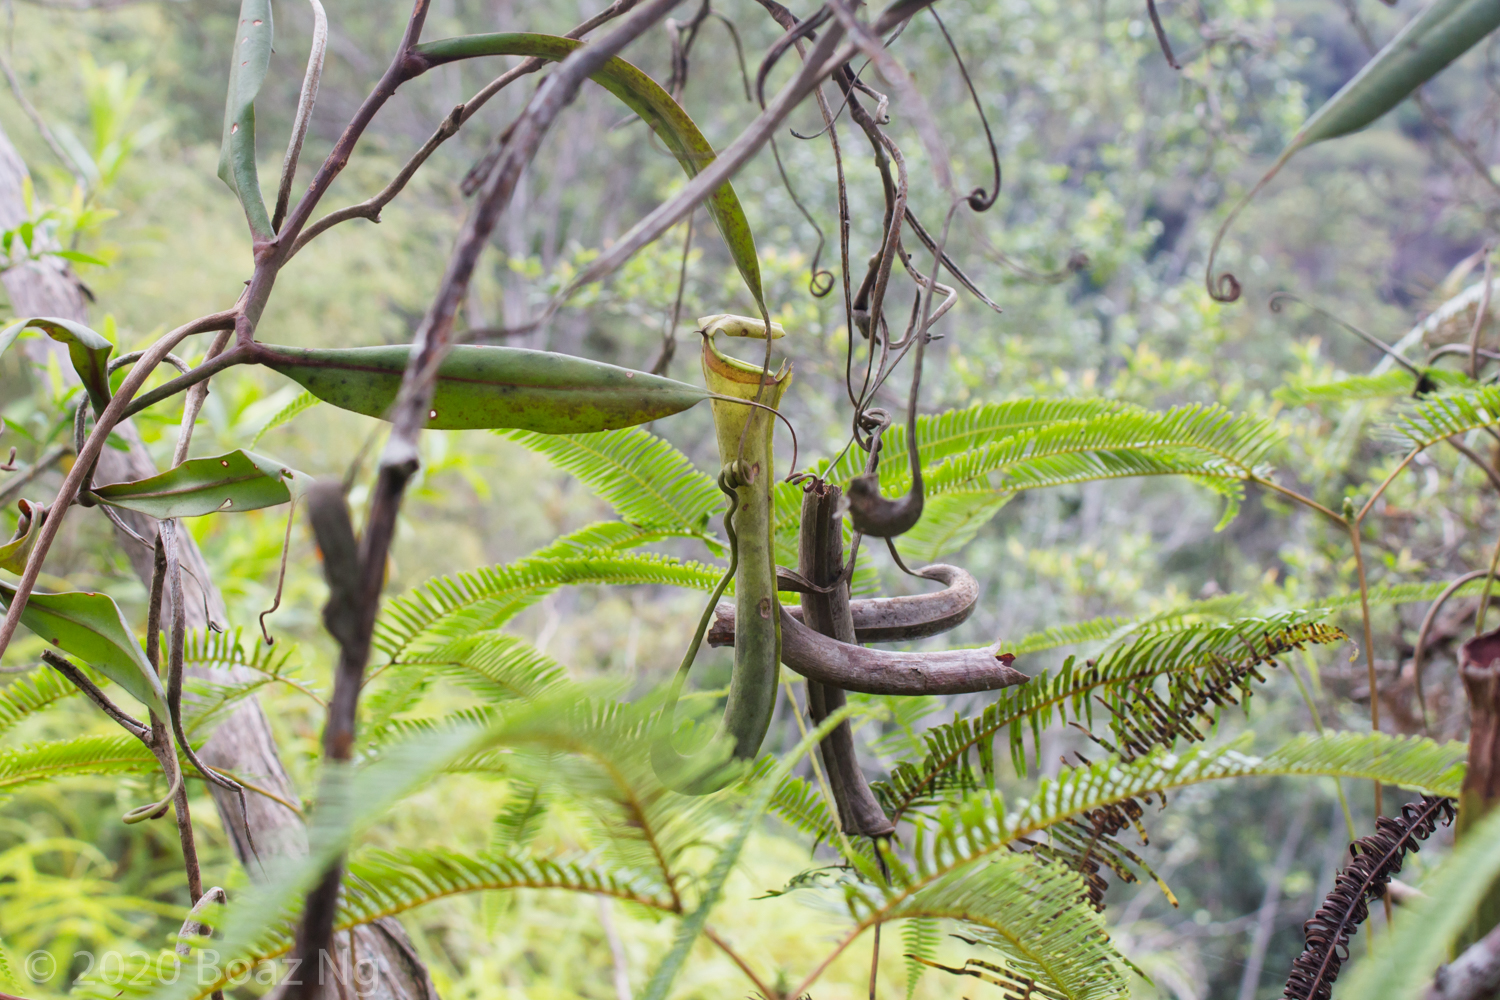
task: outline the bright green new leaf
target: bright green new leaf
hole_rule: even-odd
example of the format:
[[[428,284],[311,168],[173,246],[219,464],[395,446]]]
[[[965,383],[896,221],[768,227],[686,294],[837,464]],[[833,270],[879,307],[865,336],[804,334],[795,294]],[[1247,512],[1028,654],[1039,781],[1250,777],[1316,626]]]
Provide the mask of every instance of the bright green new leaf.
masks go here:
[[[118,685],[164,720],[169,717],[160,680],[112,598],[99,593],[73,593],[49,594],[33,593],[22,612],[21,623],[62,651],[77,657]],[[0,597],[8,607],[16,592],[14,587],[0,583]]]
[[[54,340],[67,346],[71,362],[86,389],[96,413],[103,410],[111,396],[107,373],[108,361],[114,347],[107,339],[83,324],[64,319],[43,317],[35,317],[18,321],[0,332],[0,354],[26,329],[31,328],[41,330]]]
[[[206,515],[217,511],[232,512],[252,510],[288,502],[292,498],[287,483],[294,475],[291,469],[274,460],[238,449],[228,454],[188,461],[164,473],[140,481],[114,484],[94,490],[94,496],[105,504],[135,511],[161,519]]]
[[[254,101],[265,79],[273,42],[272,14],[270,0],[242,0],[230,70],[218,175],[238,196],[252,231],[257,238],[268,239],[274,234],[260,189],[255,154],[255,120]]]
[[[45,508],[22,499],[17,502],[22,513],[13,539],[0,545],[0,568],[18,575],[22,573],[39,534],[45,513]]]
[[[459,345],[453,348],[440,365],[428,427],[435,429],[518,428],[548,433],[577,433],[615,429],[644,423],[682,411],[708,397],[707,390],[662,377],[563,354],[494,346]],[[397,396],[411,345],[330,349],[308,349],[261,345],[258,361],[294,380],[324,402],[368,416],[384,417]]]
[[[676,157],[688,177],[694,177],[715,158],[715,151],[690,117],[672,97],[649,76],[624,59],[614,57],[590,77],[622,101],[644,120]],[[531,56],[560,62],[584,43],[552,35],[525,33],[502,33],[455,37],[417,45],[413,53],[433,66],[462,59],[495,55]],[[765,309],[758,259],[750,226],[732,186],[726,181],[705,203],[756,303]]]

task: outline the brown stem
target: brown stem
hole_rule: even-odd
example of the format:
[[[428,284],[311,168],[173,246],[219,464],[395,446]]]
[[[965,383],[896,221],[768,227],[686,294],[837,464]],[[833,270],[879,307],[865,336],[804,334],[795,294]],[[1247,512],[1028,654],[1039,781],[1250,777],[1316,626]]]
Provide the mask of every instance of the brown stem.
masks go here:
[[[1368,596],[1368,585],[1360,538],[1360,521],[1354,518],[1348,526],[1357,569],[1363,630],[1364,649],[1370,698],[1371,727],[1373,732],[1380,732],[1379,694],[1373,656],[1373,635]],[[1375,814],[1377,818],[1383,814],[1383,794],[1381,784],[1378,779],[1374,783]]]
[[[728,957],[752,983],[762,997],[773,1000],[783,995],[767,984],[757,975],[744,958],[737,953],[712,927],[704,926],[703,935]]]
[[[801,609],[808,627],[818,633],[852,646],[856,639],[847,585],[843,578],[842,518],[837,514],[841,492],[837,486],[814,480],[803,496],[799,550],[799,569],[816,585],[838,584],[829,592],[803,594]],[[847,721],[836,727],[819,746],[844,833],[854,836],[889,836],[895,828],[873,795],[858,760],[850,727]],[[808,715],[815,726],[845,705],[844,689],[808,679]]]
[[[992,690],[1024,683],[1030,678],[1009,665],[1013,656],[998,653],[998,645],[982,649],[964,649],[930,652],[898,652],[869,649],[840,642],[813,631],[782,609],[783,663],[804,677],[848,690],[874,694],[918,695],[923,694],[953,694]]]
[[[418,468],[417,439],[426,422],[438,368],[450,345],[454,315],[466,294],[476,263],[519,179],[560,110],[572,101],[585,79],[668,12],[679,0],[653,0],[632,13],[608,36],[569,55],[537,91],[514,127],[503,153],[487,177],[457,241],[442,282],[414,338],[413,348],[391,416],[392,428],[382,459],[363,539],[356,541],[340,485],[330,480],[313,485],[308,497],[310,520],[323,556],[331,594],[323,615],[326,626],[340,646],[340,657],[322,742],[326,760],[347,762],[352,756],[358,699],[397,517],[407,483]],[[343,863],[340,857],[308,894],[297,936],[296,955],[306,961],[330,946]],[[287,996],[313,1000],[317,985],[306,977]],[[303,207],[300,202],[286,226],[290,233]],[[401,52],[406,53],[416,36],[409,31]],[[425,13],[426,0],[418,0],[418,11]]]
[[[128,403],[152,371],[175,346],[191,334],[222,329],[236,321],[237,311],[232,310],[199,318],[162,337],[133,368],[97,420],[95,428],[63,482],[53,503],[49,505],[50,515],[43,524],[35,546],[21,577],[0,630],[0,654],[6,649],[19,624],[21,614],[34,588],[43,563],[73,501],[78,495],[104,447],[110,432],[123,418]]]
[[[933,564],[917,570],[913,575],[945,584],[945,589],[929,594],[848,601],[854,632],[853,642],[858,644],[899,642],[938,635],[956,628],[969,618],[977,603],[978,585],[974,578],[961,568],[944,564]],[[736,612],[732,604],[724,603],[716,607],[716,619],[705,637],[711,647],[733,645]],[[790,579],[785,572],[778,572],[778,590],[814,594],[805,578]],[[790,607],[787,613],[806,624],[805,611],[799,607]]]
[[[290,259],[309,242],[329,229],[345,221],[360,217],[379,224],[381,211],[402,192],[412,177],[437,148],[458,132],[465,123],[498,92],[519,78],[537,72],[549,62],[539,58],[529,58],[502,74],[466,102],[455,107],[418,151],[408,161],[382,191],[365,201],[335,211],[318,220],[297,237],[286,259]],[[574,28],[563,37],[578,39],[602,24],[633,8],[639,0],[618,0],[608,8]]]
[[[213,340],[199,368],[205,371],[201,380],[189,388],[185,399],[180,431],[172,462],[173,467],[180,465],[186,460],[197,418],[209,392],[209,380],[217,369],[209,370],[215,362],[221,358],[232,332],[226,330],[220,332]]]
[[[30,466],[18,472],[7,480],[0,488],[0,506],[8,504],[11,499],[19,494],[22,489],[45,471],[70,450],[68,445],[63,444],[50,447]]]
[[[149,745],[150,728],[119,708],[84,672],[62,656],[49,649],[44,649],[40,655],[42,660],[65,677],[71,683],[81,691],[115,722],[132,735]]]

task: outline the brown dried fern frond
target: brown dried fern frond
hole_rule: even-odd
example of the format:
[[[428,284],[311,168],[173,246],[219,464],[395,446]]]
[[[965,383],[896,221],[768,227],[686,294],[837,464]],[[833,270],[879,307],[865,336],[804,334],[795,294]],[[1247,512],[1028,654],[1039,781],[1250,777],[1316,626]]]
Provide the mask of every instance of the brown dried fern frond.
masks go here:
[[[1353,860],[1336,876],[1335,885],[1312,918],[1304,924],[1305,949],[1294,962],[1284,992],[1285,1000],[1330,1000],[1333,984],[1349,954],[1348,945],[1353,934],[1368,917],[1368,902],[1383,895],[1391,878],[1400,871],[1406,854],[1419,850],[1419,844],[1434,832],[1439,822],[1450,825],[1455,815],[1455,799],[1426,795],[1420,800],[1403,806],[1399,817],[1378,817],[1376,832],[1349,845]]]
[[[997,964],[973,958],[968,959],[962,967],[950,967],[909,952],[906,957],[929,967],[954,975],[973,977],[1000,987],[1002,1000],[1066,1000],[1062,995],[1051,990],[1027,976],[1018,974]],[[961,940],[969,940],[955,934]]]

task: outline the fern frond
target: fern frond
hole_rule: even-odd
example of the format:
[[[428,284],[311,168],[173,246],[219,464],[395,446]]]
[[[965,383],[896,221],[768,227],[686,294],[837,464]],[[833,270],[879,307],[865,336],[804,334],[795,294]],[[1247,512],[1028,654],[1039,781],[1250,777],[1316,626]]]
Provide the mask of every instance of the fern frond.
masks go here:
[[[1032,397],[993,403],[984,403],[917,418],[917,436],[924,469],[934,468],[949,458],[1025,432],[1035,431],[1061,422],[1084,421],[1126,411],[1145,412],[1136,407],[1117,401],[1099,398],[1050,398]],[[895,424],[883,435],[879,470],[883,484],[907,476],[909,458],[904,425]],[[865,454],[852,448],[827,475],[830,480],[843,485],[863,471]]]
[[[86,735],[0,751],[0,795],[9,794],[24,786],[70,776],[150,772],[158,768],[156,760],[140,741],[129,735]]]
[[[1133,410],[1105,414],[1091,419],[1062,422],[1019,434],[955,455],[933,466],[930,476],[932,493],[966,486],[996,473],[1002,473],[1001,489],[1013,490],[1097,478],[1159,474],[1186,474],[1218,479],[1244,479],[1254,474],[1266,453],[1281,437],[1272,421],[1247,415],[1235,416],[1222,407],[1192,404],[1160,412]]]
[[[540,783],[533,781],[519,781],[514,783],[502,808],[493,821],[489,849],[491,853],[518,851],[527,847],[540,829],[547,810],[547,800]]]
[[[934,958],[941,940],[940,922],[935,919],[918,917],[905,921],[902,926],[903,953],[906,959],[906,1000],[912,1000],[921,977],[928,966],[935,965]]]
[[[1322,624],[1326,611],[1300,611],[1220,622],[1202,622],[1141,636],[1079,666],[1071,656],[1057,673],[1033,678],[1028,684],[1005,690],[979,716],[929,728],[922,734],[928,750],[921,762],[903,762],[893,767],[889,781],[872,785],[888,811],[897,817],[945,789],[978,788],[970,753],[977,755],[982,777],[991,784],[994,773],[993,738],[1004,728],[1009,730],[1011,756],[1019,774],[1027,770],[1025,735],[1030,728],[1034,745],[1039,746],[1042,727],[1074,721],[1090,726],[1095,696],[1108,707],[1115,736],[1132,753],[1182,737],[1194,741],[1203,738],[1193,723],[1209,709],[1248,699],[1259,668],[1276,664],[1275,656],[1307,643],[1330,643],[1346,638],[1340,630]],[[1158,677],[1165,681],[1165,699],[1154,690]]]
[[[242,627],[237,627],[230,631],[220,633],[204,628],[192,629],[187,632],[184,647],[184,663],[190,668],[230,670],[237,668],[245,668],[276,677],[287,671],[297,646],[283,642],[268,647],[254,635],[246,636]]]
[[[1414,405],[1411,411],[1395,423],[1393,431],[1411,447],[1427,447],[1449,437],[1500,422],[1500,387],[1490,386],[1427,399]]]
[[[403,912],[432,901],[462,893],[504,889],[560,889],[614,897],[670,913],[674,904],[660,895],[660,885],[647,875],[598,866],[598,859],[556,860],[519,854],[490,853],[474,855],[444,850],[373,851],[356,857],[350,863],[339,927],[346,928]]]
[[[661,585],[711,591],[723,570],[658,554],[628,552],[630,548],[664,536],[643,533],[623,525],[618,533],[589,529],[593,535],[616,534],[618,543],[615,547],[577,552],[556,544],[511,564],[432,578],[388,603],[376,627],[373,645],[385,657],[395,661],[424,633],[436,631],[438,639],[452,639],[494,629],[559,586],[582,584]]]
[[[813,784],[797,776],[787,776],[778,786],[771,799],[770,810],[811,839],[814,850],[819,843],[833,843],[837,841],[838,833],[837,819],[830,814],[825,798]],[[764,772],[769,770],[769,760],[757,770]]]
[[[962,922],[973,936],[960,935],[971,944],[984,944],[1005,956],[1001,972],[1026,984],[1031,995],[1060,1000],[1124,1000],[1128,995],[1125,961],[1111,944],[1098,912],[1075,904],[1084,891],[1082,881],[1075,872],[1024,853],[1003,853],[980,863],[960,866],[912,891],[898,893],[894,899],[880,901],[875,911],[886,919],[947,919]]]
[[[668,442],[638,427],[594,433],[557,435],[517,430],[495,432],[547,457],[555,466],[576,476],[601,498],[610,504],[624,521],[644,527],[664,527],[687,531],[702,531],[711,512],[726,503],[713,478],[695,468],[689,459]]]
[[[492,630],[423,649],[421,653],[407,657],[395,665],[394,669],[449,676],[491,703],[515,698],[532,699],[553,691],[568,680],[565,668],[518,636]]]
[[[898,548],[903,554],[903,559],[913,566],[935,562],[967,545],[982,527],[992,519],[1009,499],[1011,495],[985,490],[959,490],[936,494],[925,502],[922,517],[914,527],[899,539]]]
[[[1413,396],[1418,386],[1417,377],[1402,369],[1396,368],[1378,375],[1357,375],[1324,382],[1292,382],[1274,391],[1273,397],[1287,406],[1330,403],[1345,403],[1376,399],[1389,399]],[[1473,384],[1460,373],[1443,369],[1430,369],[1424,373],[1429,381],[1439,387],[1455,388]]]
[[[79,693],[78,689],[55,671],[48,668],[41,668],[28,674],[22,675],[0,689],[0,733],[5,732],[27,717],[45,709],[63,699]]]
[[[1001,651],[1019,655],[1037,652],[1068,645],[1096,642],[1115,643],[1131,635],[1168,630],[1201,621],[1222,620],[1242,610],[1247,600],[1241,595],[1221,595],[1141,617],[1106,616],[1081,622],[1051,627],[1025,636],[1014,642],[1002,643]]]
[[[1274,775],[1349,777],[1397,784],[1429,794],[1444,795],[1461,785],[1467,747],[1460,743],[1439,744],[1427,739],[1374,733],[1339,732],[1295,739],[1263,758],[1244,753],[1252,737],[1248,734],[1219,748],[1194,748],[1179,754],[1163,748],[1135,760],[1109,759],[1064,771],[1055,778],[1042,780],[1031,800],[1021,800],[1016,810],[1008,810],[1000,793],[981,788],[949,801],[930,816],[917,816],[911,869],[898,869],[896,887],[881,901],[878,887],[862,887],[861,894],[872,911],[899,912],[901,898],[914,897],[999,858],[1015,857],[1016,844],[1030,845],[1037,860],[1075,870],[1076,902],[1091,896],[1090,878],[1103,863],[1128,880],[1134,880],[1129,868],[1145,866],[1114,840],[1114,833],[1134,824],[1142,813],[1141,804],[1177,788],[1210,781]],[[1031,838],[1047,834],[1053,842],[1044,849]],[[950,914],[925,912],[925,917]]]
[[[287,423],[306,410],[318,404],[321,400],[310,392],[304,391],[271,417],[267,421],[255,434],[249,446],[252,451],[263,436],[270,431]]]

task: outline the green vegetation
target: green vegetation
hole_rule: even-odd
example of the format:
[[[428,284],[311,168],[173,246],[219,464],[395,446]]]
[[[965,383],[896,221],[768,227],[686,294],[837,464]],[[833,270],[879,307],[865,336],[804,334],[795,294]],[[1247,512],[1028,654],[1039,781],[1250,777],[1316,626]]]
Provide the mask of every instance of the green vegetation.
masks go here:
[[[471,997],[1162,997],[1316,997],[1349,952],[1340,995],[1418,996],[1500,908],[1489,801],[1466,776],[1486,774],[1486,703],[1458,666],[1464,640],[1484,632],[1500,531],[1500,300],[1494,301],[1496,5],[1488,0],[1372,5],[1253,0],[1151,6],[996,0],[894,6],[622,3],[578,27],[554,4],[329,5],[144,1],[18,4],[3,55],[10,96],[0,100],[0,459],[0,708],[0,990],[30,998],[263,996],[289,967],[337,966],[356,995]]]

